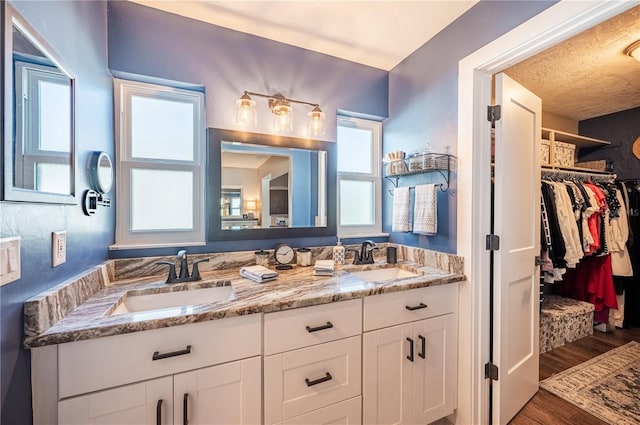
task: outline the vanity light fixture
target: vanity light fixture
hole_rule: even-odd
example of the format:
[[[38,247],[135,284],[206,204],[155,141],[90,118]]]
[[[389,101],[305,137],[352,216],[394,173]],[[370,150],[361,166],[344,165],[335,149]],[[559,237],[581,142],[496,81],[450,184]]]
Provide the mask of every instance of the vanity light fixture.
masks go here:
[[[627,55],[637,60],[638,61],[640,61],[640,40],[637,40],[626,48],[624,52]]]
[[[313,108],[309,114],[308,132],[309,136],[320,136],[324,134],[324,121],[325,115],[320,108],[318,104],[286,98],[282,94],[269,95],[253,92],[245,91],[243,95],[236,102],[236,124],[244,126],[255,125],[257,122],[256,104],[250,96],[262,97],[268,99],[268,106],[274,115],[273,122],[273,127],[276,132],[290,132],[293,127],[293,109],[290,103],[297,103],[312,106]]]

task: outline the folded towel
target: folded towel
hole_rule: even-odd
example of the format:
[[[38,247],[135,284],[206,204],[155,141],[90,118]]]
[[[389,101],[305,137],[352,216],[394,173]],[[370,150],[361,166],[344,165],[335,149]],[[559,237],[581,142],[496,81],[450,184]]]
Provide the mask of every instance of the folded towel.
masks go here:
[[[252,266],[248,266],[240,268],[240,275],[244,277],[254,281],[258,283],[262,283],[276,279],[278,275],[278,272],[269,269],[263,266],[259,265]]]
[[[417,185],[415,189],[414,213],[413,232],[420,234],[437,234],[437,194],[436,189],[437,185],[433,184]]]
[[[392,227],[392,231],[397,232],[406,232],[411,231],[410,200],[410,187],[399,187],[394,189],[393,196],[393,206]]]
[[[321,275],[325,276],[327,275],[331,276],[334,272],[334,265],[333,260],[316,260],[314,267],[314,275]]]

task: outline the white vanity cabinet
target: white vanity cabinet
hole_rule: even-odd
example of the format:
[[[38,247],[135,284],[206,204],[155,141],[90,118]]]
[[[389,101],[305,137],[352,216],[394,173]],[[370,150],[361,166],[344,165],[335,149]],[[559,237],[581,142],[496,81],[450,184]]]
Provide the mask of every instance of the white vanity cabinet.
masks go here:
[[[264,321],[264,385],[265,425],[282,424],[323,424],[328,423],[361,424],[361,356],[362,300],[358,299],[265,314]]]
[[[363,370],[363,424],[428,424],[452,413],[455,407],[455,397],[457,374],[457,284],[435,286],[368,297],[364,299]]]
[[[237,317],[63,344],[58,346],[58,424],[213,424],[261,424],[262,343],[261,314]]]

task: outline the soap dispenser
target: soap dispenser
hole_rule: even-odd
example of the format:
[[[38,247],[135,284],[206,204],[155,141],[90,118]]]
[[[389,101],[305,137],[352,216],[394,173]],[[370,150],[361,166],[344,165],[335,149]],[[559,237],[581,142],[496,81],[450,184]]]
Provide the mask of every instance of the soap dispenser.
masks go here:
[[[339,238],[338,239],[337,244],[333,248],[333,260],[334,264],[338,264],[341,265],[345,263],[345,250],[344,245],[343,247]]]

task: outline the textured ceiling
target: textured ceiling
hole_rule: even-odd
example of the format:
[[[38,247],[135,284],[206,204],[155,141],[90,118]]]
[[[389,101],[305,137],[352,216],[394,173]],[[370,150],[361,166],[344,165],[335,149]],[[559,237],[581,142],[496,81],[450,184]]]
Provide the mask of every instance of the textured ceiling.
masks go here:
[[[508,69],[504,72],[542,98],[543,111],[578,121],[629,109],[640,106],[640,63],[623,53],[625,48],[635,41],[640,39],[640,5],[599,25],[579,34]]]
[[[418,48],[474,5],[479,0],[379,0],[371,1],[337,0],[237,1],[225,1],[203,0],[194,1],[148,0],[129,0],[136,3],[228,28],[274,40],[385,70],[390,70]]]

